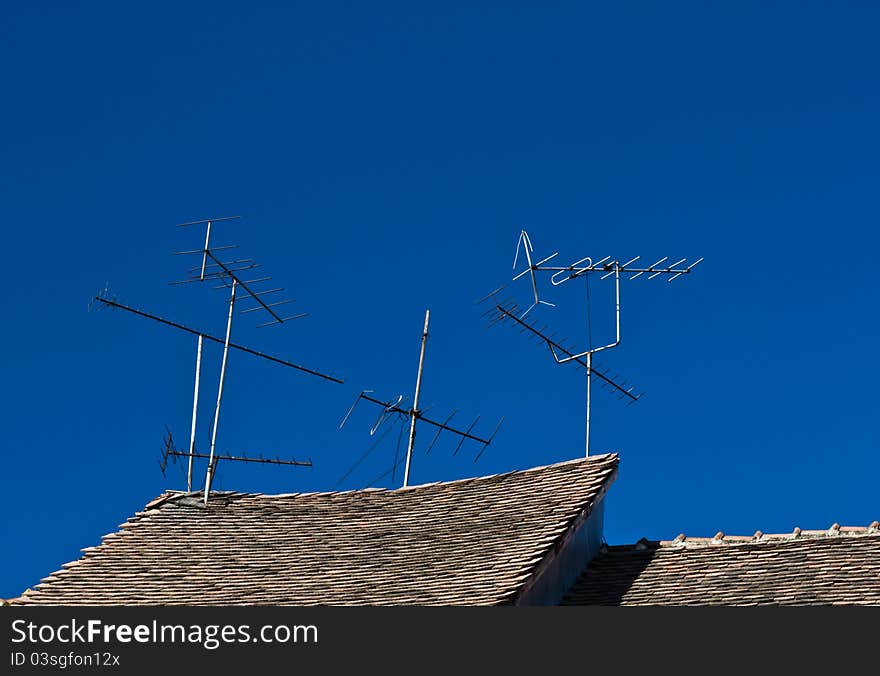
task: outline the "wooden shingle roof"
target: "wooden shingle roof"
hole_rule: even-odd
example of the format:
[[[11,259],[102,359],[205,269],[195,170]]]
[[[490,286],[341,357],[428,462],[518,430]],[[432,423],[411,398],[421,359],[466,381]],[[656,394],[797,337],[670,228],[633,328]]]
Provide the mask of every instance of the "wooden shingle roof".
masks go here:
[[[826,531],[796,531],[783,535],[765,535],[759,532],[749,537],[726,537],[720,532],[713,538],[686,538],[682,535],[670,542],[641,542],[635,545],[609,547],[595,557],[564,600],[564,604],[575,605],[880,605],[880,533],[875,522],[866,528],[833,526]]]
[[[19,604],[90,605],[216,604],[307,605],[465,604],[470,605],[511,603],[579,518],[593,508],[615,476],[618,458],[612,454],[506,474],[398,489],[279,495],[213,493],[206,508],[199,494],[166,494],[154,500],[96,547],[85,549],[83,557],[65,566],[14,601]]]

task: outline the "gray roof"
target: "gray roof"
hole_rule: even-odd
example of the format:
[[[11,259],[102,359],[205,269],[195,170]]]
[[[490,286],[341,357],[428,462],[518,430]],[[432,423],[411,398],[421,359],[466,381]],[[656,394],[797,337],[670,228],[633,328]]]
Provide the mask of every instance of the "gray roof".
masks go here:
[[[766,535],[759,532],[749,537],[729,537],[719,533],[713,538],[687,538],[682,535],[670,542],[641,542],[635,545],[609,547],[595,557],[564,601],[570,605],[879,605],[880,601],[880,533],[875,521],[868,527],[841,527],[835,524],[826,531],[803,531],[798,528],[786,535]]]
[[[206,508],[199,494],[168,493],[154,500],[96,547],[85,549],[83,557],[67,565],[13,602],[22,604],[87,605],[219,604],[308,605],[462,604],[473,605],[514,603],[526,582],[554,555],[554,547],[599,500],[616,475],[618,456],[611,454],[505,474],[393,490],[375,489],[343,492],[278,495],[213,493]]]

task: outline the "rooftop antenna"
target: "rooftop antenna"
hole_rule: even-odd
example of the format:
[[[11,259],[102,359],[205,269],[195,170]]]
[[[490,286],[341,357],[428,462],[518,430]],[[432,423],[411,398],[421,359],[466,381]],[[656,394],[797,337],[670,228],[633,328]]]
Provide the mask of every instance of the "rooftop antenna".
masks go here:
[[[311,459],[304,461],[296,460],[295,458],[283,459],[277,456],[273,458],[267,458],[262,455],[256,456],[243,453],[238,455],[222,454],[215,454],[214,460],[217,464],[221,460],[281,466],[294,466],[309,467],[313,466]],[[170,429],[166,426],[162,459],[159,464],[164,477],[169,459],[174,463],[178,457],[185,457],[189,459],[190,466],[193,457],[206,459],[210,458],[209,454],[194,452],[181,451],[175,446]]]
[[[203,249],[174,252],[178,255],[201,255],[201,265],[191,268],[189,278],[170,283],[179,284],[215,280],[221,283],[213,288],[230,289],[229,306],[219,382],[212,429],[209,460],[206,472],[204,499],[206,504],[216,466],[214,459],[228,356],[230,338],[238,289],[241,288],[241,300],[254,300],[256,305],[243,310],[242,313],[265,311],[271,316],[270,320],[257,326],[263,327],[305,317],[305,313],[282,317],[272,308],[292,301],[282,300],[267,304],[260,296],[281,292],[283,287],[257,291],[255,285],[272,280],[267,276],[245,280],[240,273],[259,267],[251,258],[241,258],[222,261],[217,252],[238,247],[233,245],[211,248],[210,240],[213,223],[222,220],[234,220],[240,217],[234,216],[220,219],[207,219],[179,224],[179,228],[205,224],[205,241]],[[197,347],[196,385],[194,397],[190,454],[190,462],[195,456],[195,435],[201,338]],[[188,485],[191,491],[191,474],[188,474]]]
[[[256,304],[240,311],[244,314],[265,311],[272,318],[258,326],[279,324],[306,316],[302,313],[289,316],[281,316],[273,308],[293,301],[285,300],[267,303],[263,300],[263,296],[284,290],[280,288],[261,290],[256,285],[268,281],[272,277],[247,278],[241,273],[260,267],[252,259],[240,258],[223,261],[217,253],[238,247],[237,245],[211,246],[211,231],[213,223],[238,219],[238,215],[181,223],[181,227],[205,224],[205,243],[202,249],[174,252],[179,255],[200,255],[201,263],[189,269],[188,278],[170,284],[184,284],[211,281],[218,281],[217,289],[230,289],[225,337],[220,338],[196,329],[126,305],[109,296],[106,290],[94,297],[92,303],[98,302],[103,306],[118,308],[197,336],[195,377],[190,444],[188,452],[187,490],[192,491],[193,459],[206,457],[208,461],[203,499],[207,502],[218,459],[253,461],[242,456],[229,456],[217,457],[216,442],[229,350],[236,349],[332,382],[343,383],[341,379],[232,342],[231,337],[232,323],[236,303],[242,300],[252,300]],[[210,454],[196,453],[195,440],[203,343],[205,339],[222,344],[223,348],[220,376],[211,435]],[[297,462],[281,463],[274,462],[270,464],[303,464]],[[175,458],[178,452],[170,455]]]
[[[338,427],[343,428],[361,399],[382,407],[380,414],[370,430],[371,436],[375,434],[385,421],[394,416],[409,420],[409,430],[403,482],[404,487],[409,486],[411,463],[416,434],[417,421],[421,421],[437,428],[434,436],[426,449],[426,453],[430,452],[442,431],[447,431],[459,436],[460,440],[452,455],[456,455],[466,440],[475,441],[482,445],[474,458],[474,463],[478,460],[496,435],[504,419],[501,418],[491,436],[484,438],[471,433],[479,420],[479,415],[466,430],[460,430],[449,425],[456,412],[454,411],[442,422],[426,417],[423,410],[419,409],[419,404],[430,316],[430,311],[426,309],[413,402],[412,407],[403,406],[404,396],[400,394],[395,401],[386,401],[370,396],[371,390],[364,390],[357,397]],[[391,469],[392,477],[400,461],[397,456]],[[358,459],[357,464],[361,463],[365,458],[366,453]]]
[[[645,274],[649,280],[664,275],[669,282],[684,274],[689,274],[703,259],[702,257],[687,265],[687,259],[683,258],[673,263],[667,263],[670,257],[664,257],[646,267],[638,267],[639,255],[622,264],[610,255],[595,261],[590,257],[584,257],[567,266],[554,266],[545,264],[558,255],[558,251],[534,264],[531,259],[533,248],[528,233],[522,229],[517,245],[517,256],[521,245],[526,254],[528,267],[513,277],[513,282],[528,274],[532,285],[534,302],[519,316],[516,303],[510,300],[496,301],[495,297],[504,287],[495,290],[481,300],[493,299],[494,306],[489,312],[494,315],[492,322],[508,321],[518,326],[520,330],[546,344],[556,364],[577,363],[586,371],[585,456],[590,456],[592,381],[594,377],[632,403],[640,398],[642,394],[635,394],[634,389],[597,369],[593,366],[593,355],[618,346],[621,339],[621,317],[620,284],[621,274],[633,273],[630,279],[635,279]],[[536,274],[543,272],[550,273],[550,282],[554,287],[583,276],[587,283],[586,310],[588,325],[590,321],[589,275],[600,274],[600,279],[614,278],[615,298],[615,340],[598,347],[593,347],[591,335],[587,348],[579,351],[564,347],[544,330],[525,321],[524,317],[538,304],[554,305],[540,299]],[[517,260],[515,255],[514,268]]]

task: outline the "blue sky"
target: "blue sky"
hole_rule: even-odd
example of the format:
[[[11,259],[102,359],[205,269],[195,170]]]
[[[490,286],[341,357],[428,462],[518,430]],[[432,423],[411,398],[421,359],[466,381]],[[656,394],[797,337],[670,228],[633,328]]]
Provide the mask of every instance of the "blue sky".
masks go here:
[[[372,442],[368,431],[376,412],[363,404],[342,432],[336,427],[358,391],[369,388],[386,398],[412,394],[424,311],[433,311],[421,403],[440,418],[457,408],[461,421],[481,414],[478,431],[488,433],[502,414],[507,422],[479,462],[468,444],[453,458],[455,439],[444,437],[426,458],[427,429],[417,437],[413,483],[488,474],[575,458],[583,453],[584,378],[506,326],[487,327],[474,300],[509,279],[517,234],[526,227],[539,255],[559,251],[565,263],[585,256],[706,258],[691,277],[623,283],[623,344],[599,361],[647,393],[631,407],[596,389],[593,450],[621,453],[620,477],[609,495],[605,534],[611,544],[688,534],[773,532],[869,523],[880,516],[877,498],[877,247],[880,96],[876,34],[880,10],[864,3],[646,3],[329,3],[215,4],[6,3],[0,15],[0,60],[3,64],[1,197],[7,287],[0,344],[4,556],[0,562],[0,596],[14,596],[90,546],[165,489],[185,487],[179,466],[162,476],[158,463],[165,424],[186,444],[190,422],[195,339],[118,311],[87,312],[88,298],[105,284],[123,301],[220,334],[225,325],[225,297],[214,290],[167,286],[184,268],[170,250],[199,247],[198,234],[174,224],[213,215],[242,214],[243,220],[217,228],[215,243],[236,242],[297,299],[295,308],[311,315],[288,326],[259,329],[248,314],[235,320],[233,340],[342,376],[346,384],[331,384],[233,352],[230,359],[217,449],[312,457],[311,470],[220,465],[217,488],[268,492],[330,490]],[[557,307],[535,310],[535,318],[581,343],[586,339],[583,286],[548,290]],[[207,448],[221,353],[214,345],[205,349],[198,447]],[[391,467],[395,430],[341,486],[359,489]],[[609,284],[593,282],[593,339],[611,335]],[[523,283],[510,287],[522,304],[529,295]]]

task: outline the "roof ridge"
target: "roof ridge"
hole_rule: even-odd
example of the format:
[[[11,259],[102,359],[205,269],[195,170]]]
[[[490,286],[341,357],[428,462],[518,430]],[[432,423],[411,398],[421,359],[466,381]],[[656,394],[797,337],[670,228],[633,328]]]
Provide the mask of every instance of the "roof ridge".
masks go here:
[[[720,531],[711,537],[691,537],[681,533],[672,540],[650,540],[644,537],[634,544],[610,545],[606,546],[606,550],[644,550],[648,548],[689,548],[725,545],[730,546],[745,544],[754,544],[774,542],[787,542],[812,539],[859,537],[880,535],[880,523],[876,520],[866,526],[842,526],[836,522],[827,529],[806,530],[796,527],[790,533],[778,533],[768,534],[758,530],[752,535],[728,535]]]
[[[612,452],[607,453],[542,465],[524,469],[512,470],[495,474],[464,478],[447,481],[440,481],[421,484],[393,489],[385,489],[391,491],[413,490],[415,489],[439,485],[449,485],[461,483],[477,481],[541,471],[568,465],[587,464],[600,464],[612,461],[620,456],[616,453]]]
[[[617,475],[618,455],[606,454],[500,474],[428,484],[403,489],[313,493],[291,494],[279,500],[257,493],[217,492],[205,510],[201,492],[165,491],[93,546],[82,549],[82,557],[62,565],[20,596],[16,604],[62,603],[66,599],[132,603],[184,603],[195,579],[203,581],[205,596],[198,596],[198,603],[261,602],[308,604],[463,603],[494,604],[506,602],[532,578],[581,516],[589,512]],[[202,574],[203,559],[242,572],[235,585],[217,586],[214,574]],[[307,575],[291,576],[288,570],[301,565]],[[376,585],[377,565],[382,583]]]
[[[468,477],[446,481],[438,481],[397,488],[381,488],[371,487],[338,491],[309,491],[273,494],[256,492],[212,491],[212,495],[227,497],[254,498],[283,498],[322,495],[346,495],[354,493],[391,493],[415,490],[438,486],[448,486],[470,482],[480,481],[547,470],[568,465],[609,463],[619,458],[619,454],[614,452],[607,453],[542,465],[529,468],[473,477]],[[154,509],[166,504],[194,497],[202,497],[203,491],[183,491],[167,490],[146,504],[143,511]]]

